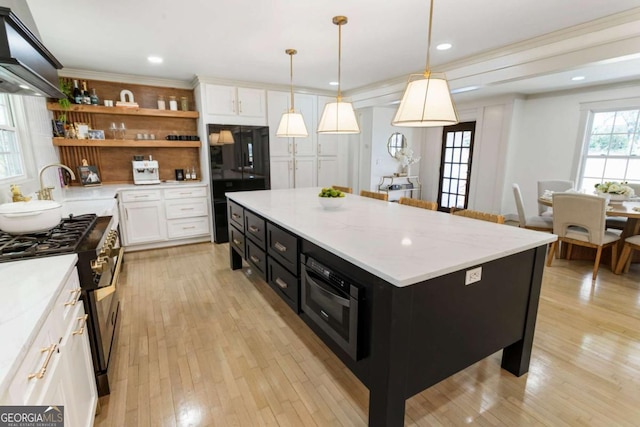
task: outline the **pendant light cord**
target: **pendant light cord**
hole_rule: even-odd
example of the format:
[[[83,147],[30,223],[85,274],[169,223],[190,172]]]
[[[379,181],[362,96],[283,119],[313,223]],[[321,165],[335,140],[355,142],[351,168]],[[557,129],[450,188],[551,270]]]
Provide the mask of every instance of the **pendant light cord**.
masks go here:
[[[294,111],[294,104],[293,83],[293,52],[291,52],[290,54],[289,52],[290,58],[290,93],[291,105],[290,112],[293,113]]]
[[[338,60],[338,92],[337,101],[340,102],[341,100],[341,31],[342,23],[338,23],[339,33],[339,39]]]
[[[429,18],[428,27],[428,40],[427,51],[426,62],[425,75],[429,76],[430,72],[430,51],[432,35],[432,26],[433,6],[434,0],[430,0]]]

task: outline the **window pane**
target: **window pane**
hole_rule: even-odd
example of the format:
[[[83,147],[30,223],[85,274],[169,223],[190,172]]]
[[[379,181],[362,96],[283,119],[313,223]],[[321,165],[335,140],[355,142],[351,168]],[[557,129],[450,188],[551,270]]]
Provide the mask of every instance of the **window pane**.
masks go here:
[[[582,186],[582,190],[584,190],[586,194],[593,194],[595,191],[595,184],[599,184],[603,181],[601,179],[589,178],[584,178]]]
[[[444,167],[443,176],[444,177],[451,177],[451,164],[449,163],[445,163]]]
[[[463,195],[467,194],[466,193],[466,180],[460,180],[458,186],[458,194]]]
[[[440,205],[445,207],[449,207],[449,202],[448,204],[449,199],[449,195],[446,193],[442,193],[441,200],[441,201]]]
[[[615,117],[615,112],[603,112],[594,114],[594,117],[592,129],[592,134],[607,134],[611,133],[613,129],[613,125]]]
[[[457,178],[460,177],[459,173],[460,165],[458,164],[453,164],[452,167],[451,173],[451,177]]]
[[[446,137],[446,147],[452,147],[453,145],[454,136],[453,133],[448,133]]]
[[[460,148],[454,148],[453,153],[453,161],[456,162],[460,162],[461,150]]]
[[[458,196],[457,199],[456,207],[460,208],[464,208],[465,204],[465,196]]]
[[[471,141],[471,133],[470,131],[466,131],[463,133],[463,137],[462,146],[465,147],[470,147]]]
[[[446,148],[445,151],[445,162],[452,162],[452,155],[453,149],[449,148]]]
[[[457,193],[458,180],[456,179],[451,179],[450,182],[450,190],[448,190],[452,193]]]
[[[442,184],[442,191],[448,193],[450,188],[450,180],[448,179],[443,179]]]
[[[605,135],[592,135],[589,142],[588,155],[606,155],[608,152],[611,137],[610,133]]]
[[[618,181],[624,180],[625,176],[626,169],[627,163],[627,159],[617,159],[609,158],[606,163],[604,175],[604,181],[611,181],[613,180]]]
[[[463,163],[468,163],[469,161],[469,149],[467,148],[463,148],[461,151],[461,157],[460,162]]]
[[[640,180],[640,159],[632,159],[630,160],[629,161],[628,168],[626,178],[626,180]]]
[[[616,113],[616,115],[613,130],[614,133],[626,133],[633,132],[637,120],[638,110],[630,110],[626,111],[620,111]]]
[[[468,178],[468,164],[461,164],[460,167],[460,178]]]
[[[630,152],[630,144],[629,135],[625,134],[612,134],[609,149],[609,155],[620,155],[627,156]]]
[[[460,147],[462,144],[462,132],[455,132],[455,139],[454,146],[456,147]]]
[[[587,158],[584,169],[584,177],[591,177],[600,179],[604,175],[604,171],[605,163],[606,162],[605,158]]]

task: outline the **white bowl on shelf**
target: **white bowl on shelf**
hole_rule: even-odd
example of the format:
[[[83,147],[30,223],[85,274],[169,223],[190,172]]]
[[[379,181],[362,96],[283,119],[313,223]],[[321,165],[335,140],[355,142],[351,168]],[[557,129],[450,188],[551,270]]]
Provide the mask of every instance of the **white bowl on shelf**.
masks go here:
[[[346,197],[318,197],[320,205],[327,210],[333,210],[341,208],[344,204]]]

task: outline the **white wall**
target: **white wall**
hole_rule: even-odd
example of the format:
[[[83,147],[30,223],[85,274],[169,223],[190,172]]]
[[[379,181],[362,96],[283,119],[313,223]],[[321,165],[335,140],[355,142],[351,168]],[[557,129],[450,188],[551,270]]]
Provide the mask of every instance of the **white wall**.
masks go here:
[[[511,187],[512,183],[518,183],[522,191],[527,215],[537,215],[537,181],[547,179],[569,179],[577,182],[577,161],[581,154],[584,129],[580,128],[581,118],[581,104],[593,102],[601,102],[621,100],[640,96],[640,85],[611,88],[600,88],[578,92],[551,94],[529,98],[516,107],[518,111],[514,116],[509,142],[507,162],[508,167],[504,182],[501,213],[516,213]]]

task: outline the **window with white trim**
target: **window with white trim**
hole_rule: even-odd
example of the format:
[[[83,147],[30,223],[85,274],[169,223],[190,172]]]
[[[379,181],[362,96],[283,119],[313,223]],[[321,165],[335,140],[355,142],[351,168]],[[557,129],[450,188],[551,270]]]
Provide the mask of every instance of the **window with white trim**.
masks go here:
[[[24,177],[26,173],[24,159],[20,144],[16,125],[11,103],[11,98],[5,94],[0,94],[0,181],[4,180],[20,178]]]
[[[581,188],[588,190],[594,189],[595,185],[607,181],[627,182],[636,184],[640,184],[640,109],[616,110],[591,112],[587,126],[586,141],[581,167]]]

